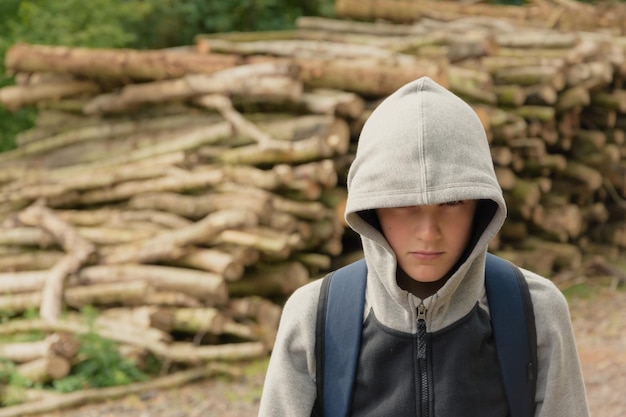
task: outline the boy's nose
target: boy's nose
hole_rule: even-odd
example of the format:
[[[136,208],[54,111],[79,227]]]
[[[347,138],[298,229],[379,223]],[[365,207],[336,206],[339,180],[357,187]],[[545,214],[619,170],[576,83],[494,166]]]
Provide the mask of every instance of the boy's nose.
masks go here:
[[[416,236],[422,240],[429,241],[438,239],[441,235],[438,217],[435,213],[430,212],[427,210],[419,216],[416,227]]]

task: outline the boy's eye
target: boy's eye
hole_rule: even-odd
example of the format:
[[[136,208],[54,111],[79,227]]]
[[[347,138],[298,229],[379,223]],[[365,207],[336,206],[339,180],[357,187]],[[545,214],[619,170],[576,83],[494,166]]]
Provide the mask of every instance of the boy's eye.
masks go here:
[[[463,204],[465,202],[462,200],[455,200],[457,201],[452,201],[441,204],[444,206],[454,206]]]

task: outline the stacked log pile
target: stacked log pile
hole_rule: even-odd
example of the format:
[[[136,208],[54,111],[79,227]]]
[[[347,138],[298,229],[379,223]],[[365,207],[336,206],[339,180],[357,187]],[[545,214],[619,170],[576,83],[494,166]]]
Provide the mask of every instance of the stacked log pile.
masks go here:
[[[510,210],[508,221],[490,249],[546,276],[578,270],[585,255],[602,254],[605,259],[615,258],[626,249],[626,47],[623,9],[541,2],[527,8],[400,0],[337,0],[338,19],[300,18],[294,31],[199,35],[194,46],[160,51],[102,50],[17,44],[6,53],[5,66],[16,75],[17,85],[0,89],[0,103],[9,110],[33,105],[39,109],[36,127],[20,134],[16,150],[0,154],[0,309],[16,316],[0,326],[0,336],[37,329],[49,334],[28,357],[11,354],[25,346],[6,346],[0,353],[19,364],[54,357],[57,367],[46,364],[41,380],[66,373],[75,349],[58,347],[70,335],[88,331],[74,312],[87,304],[102,309],[95,330],[133,351],[149,351],[167,360],[184,364],[264,355],[271,349],[282,300],[298,287],[334,267],[336,258],[358,256],[358,247],[345,244],[342,204],[345,198],[344,180],[362,124],[379,101],[405,83],[426,74],[464,98],[476,109],[488,133],[497,173]],[[37,308],[42,319],[25,320],[20,313]],[[596,260],[595,268],[606,269],[606,263]]]
[[[266,355],[273,343],[283,298],[330,266],[331,258],[341,253],[344,227],[335,211],[345,198],[344,186],[339,185],[336,165],[347,157],[350,141],[350,125],[327,108],[345,105],[347,111],[364,104],[358,96],[349,94],[307,94],[311,104],[304,102],[302,84],[293,74],[293,66],[275,63],[237,65],[214,73],[185,75],[181,78],[128,83],[117,93],[122,79],[76,81],[75,75],[34,73],[14,87],[2,89],[3,102],[10,108],[11,96],[23,101],[31,90],[38,98],[31,103],[40,107],[37,126],[21,135],[17,149],[0,154],[2,226],[0,232],[0,312],[13,318],[0,324],[0,337],[35,331],[76,341],[76,336],[93,331],[120,344],[120,350],[141,359],[149,352],[169,364],[189,365],[216,360],[238,360]],[[65,376],[77,359],[76,349],[62,351],[48,338],[32,343],[7,343],[0,350],[0,355],[16,363],[19,373],[38,383]],[[318,112],[240,111],[238,107],[289,106],[319,107]],[[101,313],[91,327],[78,312],[86,306],[97,306]],[[144,96],[131,93],[132,106],[122,96],[126,88],[145,88],[155,104],[147,104]],[[191,90],[169,99],[167,86],[190,81]],[[90,88],[65,95],[56,87],[76,83],[90,84]],[[196,55],[158,50],[163,58],[197,59]],[[17,45],[7,57],[26,48],[55,53],[57,48]],[[80,113],[93,102],[100,102],[98,115]],[[118,112],[102,112],[106,101],[119,103]],[[41,91],[55,90],[53,101],[38,95]],[[28,310],[39,310],[40,319],[28,320]],[[165,98],[153,98],[162,86]],[[78,50],[94,57],[100,51]]]

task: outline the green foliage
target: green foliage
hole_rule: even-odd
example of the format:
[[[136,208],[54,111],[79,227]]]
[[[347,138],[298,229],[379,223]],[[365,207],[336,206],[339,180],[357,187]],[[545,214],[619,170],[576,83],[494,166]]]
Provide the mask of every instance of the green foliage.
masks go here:
[[[130,47],[138,43],[138,35],[126,29],[135,26],[153,11],[151,1],[138,0],[128,1],[90,0],[88,8],[83,0],[0,0],[0,14],[3,18],[0,24],[0,56],[4,57],[9,47],[16,42],[91,47]],[[14,113],[0,107],[0,147],[0,152],[16,147],[15,138],[18,133],[33,126],[36,113],[35,109],[21,109]],[[13,79],[5,75],[0,75],[0,87],[13,84]],[[5,70],[2,62],[0,66],[0,74],[4,74]]]
[[[139,369],[136,363],[119,355],[116,343],[99,335],[95,332],[91,331],[78,337],[81,343],[78,356],[86,358],[73,367],[70,375],[64,378],[53,381],[52,386],[54,390],[61,392],[69,392],[89,388],[99,388],[130,384],[134,382],[147,380],[149,376]],[[80,312],[92,328],[98,315],[98,309],[87,306]]]
[[[30,342],[44,339],[44,332],[38,331],[34,331],[30,332],[21,332],[13,334],[0,335],[0,344],[5,343]],[[29,308],[21,314],[10,312],[8,313],[0,311],[0,324],[5,323],[17,318],[27,320],[39,318],[39,311],[35,308]]]
[[[73,46],[96,47],[125,47],[133,45],[137,40],[137,36],[125,29],[129,26],[141,22],[152,10],[151,2],[138,0],[130,1],[90,0],[88,8],[83,0],[56,0],[52,2],[45,0],[22,0],[17,11],[16,19],[7,24],[15,41],[46,44]]]
[[[334,0],[305,0],[297,2],[286,0],[240,0],[218,1],[194,0],[155,0],[153,4],[153,12],[136,29],[141,35],[137,46],[147,48],[160,48],[166,46],[191,45],[195,36],[200,33],[212,33],[236,31],[256,31],[289,29],[294,27],[296,18],[304,15],[329,16],[333,14]]]
[[[20,41],[29,43],[106,48],[161,48],[192,44],[194,36],[200,33],[210,33],[232,31],[247,31],[276,30],[293,28],[296,17],[303,15],[332,16],[334,0],[304,0],[297,2],[286,0],[240,0],[218,1],[194,0],[91,0],[87,3],[83,0],[0,0],[0,57],[4,57],[7,50],[12,44]],[[21,109],[13,114],[0,106],[0,152],[12,149],[16,146],[15,138],[18,133],[33,126],[36,114],[35,109]],[[13,84],[13,79],[5,74],[4,63],[0,61],[0,87]]]
[[[0,386],[7,387],[3,390],[3,394],[0,400],[0,407],[13,405],[23,401],[23,393],[26,389],[33,388],[41,389],[42,388],[41,384],[37,384],[18,373],[16,365],[8,359],[0,357]]]
[[[18,373],[15,364],[6,359],[0,358],[0,386],[9,386],[13,389],[12,397],[3,399],[4,405],[20,401],[20,390],[27,388],[51,389],[60,392],[70,392],[82,389],[107,387],[123,385],[147,380],[150,373],[158,370],[161,364],[152,355],[148,359],[148,367],[146,371],[140,370],[135,362],[120,355],[115,342],[102,337],[93,330],[78,337],[81,345],[77,357],[83,359],[71,369],[71,373],[67,377],[54,381],[49,385],[35,384]],[[87,307],[81,310],[81,315],[91,328],[98,315],[98,309]],[[40,332],[32,332],[10,340],[1,340],[2,343],[18,341],[42,340],[43,336]]]
[[[134,382],[147,380],[148,376],[138,368],[132,360],[119,356],[115,343],[94,333],[89,333],[80,337],[81,343],[79,355],[87,358],[73,367],[71,375],[59,380],[53,381],[54,390],[62,392],[69,392],[89,388],[98,388],[130,384]]]

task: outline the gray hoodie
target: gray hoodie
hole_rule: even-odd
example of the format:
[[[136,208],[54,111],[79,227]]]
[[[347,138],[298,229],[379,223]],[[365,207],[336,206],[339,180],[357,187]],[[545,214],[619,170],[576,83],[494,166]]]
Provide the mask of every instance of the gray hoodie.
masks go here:
[[[363,343],[351,415],[374,416],[426,416],[449,417],[478,416],[506,416],[507,412],[489,326],[489,310],[484,287],[484,267],[488,243],[498,232],[506,217],[506,205],[494,171],[489,147],[482,124],[469,105],[428,78],[421,78],[404,86],[384,100],[370,116],[360,135],[357,153],[348,175],[348,197],[345,216],[350,227],[360,234],[368,268]],[[396,280],[397,259],[380,230],[373,210],[377,208],[435,204],[468,199],[480,200],[473,236],[465,253],[450,273],[446,282],[434,295],[422,300],[399,287]],[[537,328],[538,372],[536,399],[536,417],[581,417],[589,415],[582,376],[566,300],[552,282],[529,271],[523,270],[531,292]],[[285,304],[263,391],[259,417],[310,417],[316,396],[315,371],[315,323],[320,284],[320,279],[298,289]],[[413,340],[417,331],[417,306],[423,303],[427,310],[426,326],[431,354],[428,367],[429,395],[421,395],[418,388]]]

